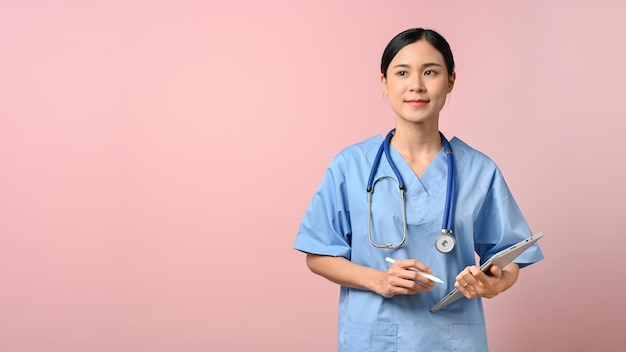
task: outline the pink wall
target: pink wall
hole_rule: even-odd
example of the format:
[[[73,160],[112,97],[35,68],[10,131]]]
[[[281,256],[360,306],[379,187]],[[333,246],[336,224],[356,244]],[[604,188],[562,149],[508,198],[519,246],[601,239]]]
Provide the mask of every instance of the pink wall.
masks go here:
[[[291,249],[299,221],[331,157],[342,147],[393,127],[392,113],[382,98],[377,68],[383,47],[395,33],[412,26],[437,28],[451,43],[458,65],[457,86],[442,117],[442,131],[463,138],[499,163],[533,230],[547,233],[541,244],[547,259],[523,271],[516,288],[486,303],[490,341],[493,351],[620,351],[624,349],[623,257],[610,258],[626,245],[622,229],[625,169],[623,81],[624,71],[623,9],[618,1],[412,1],[382,2],[342,1],[294,2],[136,1],[2,1],[0,8],[0,351],[331,351],[336,349],[337,287],[308,272],[303,255]]]

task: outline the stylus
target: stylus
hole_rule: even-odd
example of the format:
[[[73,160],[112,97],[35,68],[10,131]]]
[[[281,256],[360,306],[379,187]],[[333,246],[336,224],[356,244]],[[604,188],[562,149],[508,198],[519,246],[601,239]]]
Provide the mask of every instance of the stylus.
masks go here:
[[[407,268],[410,270],[417,272],[421,275],[434,282],[444,284],[444,282],[440,279],[430,274],[425,273],[414,268]],[[393,264],[395,261],[395,260],[389,257],[386,257],[386,261]]]

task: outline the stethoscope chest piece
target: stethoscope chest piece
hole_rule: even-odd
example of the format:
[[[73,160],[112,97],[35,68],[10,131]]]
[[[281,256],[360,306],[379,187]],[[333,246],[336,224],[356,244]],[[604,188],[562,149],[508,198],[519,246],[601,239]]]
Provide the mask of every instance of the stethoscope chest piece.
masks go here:
[[[451,231],[447,230],[443,230],[435,239],[435,246],[438,251],[442,253],[449,253],[454,249],[455,245],[455,240],[451,233]]]

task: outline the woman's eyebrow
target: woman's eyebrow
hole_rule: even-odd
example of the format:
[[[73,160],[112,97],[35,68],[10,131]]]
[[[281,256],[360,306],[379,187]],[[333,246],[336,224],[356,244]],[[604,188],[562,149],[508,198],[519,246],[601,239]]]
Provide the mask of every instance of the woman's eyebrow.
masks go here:
[[[441,64],[433,62],[429,62],[421,65],[422,68],[426,68],[434,66],[440,67],[444,67]],[[410,68],[411,66],[410,64],[400,63],[401,64],[394,65],[393,68]]]
[[[426,63],[422,65],[422,68],[432,67],[433,66],[442,67],[442,65],[438,63],[430,62],[432,63]]]

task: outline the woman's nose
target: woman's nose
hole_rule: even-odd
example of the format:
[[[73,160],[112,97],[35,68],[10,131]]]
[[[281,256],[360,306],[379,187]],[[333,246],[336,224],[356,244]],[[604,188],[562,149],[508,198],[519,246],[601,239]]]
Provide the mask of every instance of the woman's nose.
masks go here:
[[[422,92],[426,89],[425,88],[423,82],[421,78],[421,75],[414,75],[413,79],[411,81],[411,85],[410,87],[411,91]]]

